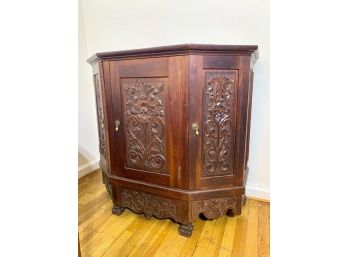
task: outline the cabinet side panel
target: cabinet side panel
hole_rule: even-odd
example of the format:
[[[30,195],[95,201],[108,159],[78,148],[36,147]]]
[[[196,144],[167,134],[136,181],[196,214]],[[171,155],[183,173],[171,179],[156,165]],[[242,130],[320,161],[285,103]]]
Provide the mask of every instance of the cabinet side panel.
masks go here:
[[[113,168],[114,164],[114,160],[111,157],[114,150],[112,147],[112,142],[111,144],[112,136],[112,100],[111,96],[110,77],[110,62],[108,61],[104,61],[100,63],[100,72],[103,78],[103,88],[102,92],[104,101],[105,119],[106,140],[107,154],[107,162],[108,172],[110,173]]]
[[[248,103],[248,114],[247,123],[248,121],[247,128],[247,135],[245,151],[244,169],[245,171],[243,184],[245,187],[246,182],[248,169],[249,151],[250,133],[251,117],[252,101],[253,85],[253,81],[254,73],[252,69],[250,69],[249,76],[250,76],[249,80],[249,84]]]
[[[250,133],[251,115],[252,103],[253,85],[253,78],[254,74],[253,70],[250,70],[249,76],[250,74],[249,87],[248,105],[248,115],[247,122],[248,120],[247,129],[247,133],[246,150],[245,167],[246,168],[248,163],[249,155],[249,151]]]
[[[97,119],[98,125],[99,145],[99,152],[101,156],[105,161],[106,159],[106,144],[105,133],[106,135],[105,126],[105,119],[103,103],[102,96],[102,92],[100,80],[100,74],[95,74],[94,73],[93,78],[95,89],[95,97],[96,105]]]
[[[236,151],[235,165],[236,169],[236,185],[241,186],[243,185],[245,169],[248,147],[248,141],[250,113],[251,96],[250,71],[250,57],[246,56],[241,59],[239,72],[240,76],[238,88],[239,89],[238,96],[238,110],[237,114],[236,145],[235,149]]]
[[[93,65],[93,79],[95,90],[96,107],[98,126],[99,144],[100,160],[100,164],[104,171],[109,172],[110,170],[110,156],[108,134],[108,123],[107,102],[105,90],[105,75],[108,72],[104,70],[102,62],[100,62]]]

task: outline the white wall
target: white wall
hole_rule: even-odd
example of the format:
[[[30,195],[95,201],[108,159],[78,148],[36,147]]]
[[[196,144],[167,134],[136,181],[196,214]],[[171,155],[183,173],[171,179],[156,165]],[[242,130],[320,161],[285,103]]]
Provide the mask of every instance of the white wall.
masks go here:
[[[86,61],[88,55],[87,48],[87,43],[85,35],[85,29],[83,13],[83,6],[81,0],[79,3],[79,35],[78,76],[78,119],[78,153],[79,177],[80,177],[98,168],[99,154],[98,146],[97,121],[96,114],[94,93],[91,66]]]
[[[249,164],[250,169],[247,184],[247,195],[256,197],[269,198],[269,5],[268,0],[243,0],[225,1],[179,0],[174,1],[154,0],[143,1],[135,0],[100,0],[96,1],[86,0],[80,0],[83,5],[83,20],[78,28],[85,31],[80,36],[81,40],[85,35],[86,43],[86,50],[81,50],[82,61],[96,52],[119,50],[166,45],[188,43],[233,44],[258,44],[260,57],[254,68],[254,85]],[[79,85],[80,100],[84,93],[84,98],[79,106],[80,114],[84,113],[83,117],[79,117],[80,125],[88,125],[83,136],[79,137],[79,144],[85,148],[91,144],[93,149],[90,153],[95,154],[96,136],[94,105],[94,99],[92,99],[91,72],[81,72],[83,84]],[[85,62],[81,68],[85,70]],[[98,156],[93,155],[92,159]],[[79,132],[84,129],[80,128]]]

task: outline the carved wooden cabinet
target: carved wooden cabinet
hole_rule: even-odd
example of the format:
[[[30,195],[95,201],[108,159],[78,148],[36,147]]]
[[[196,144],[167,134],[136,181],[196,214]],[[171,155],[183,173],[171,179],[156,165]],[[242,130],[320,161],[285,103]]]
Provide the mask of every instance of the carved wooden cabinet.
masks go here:
[[[114,204],[113,213],[119,215],[127,208],[146,217],[170,218],[181,224],[178,232],[186,237],[191,235],[194,221],[203,215],[206,219],[213,219],[226,214],[231,216],[240,214],[245,190],[244,186],[247,173],[248,152],[253,74],[253,65],[258,56],[258,46],[214,45],[187,44],[134,50],[98,53],[87,60],[92,66],[95,89],[100,147],[100,166],[102,170],[103,180]]]

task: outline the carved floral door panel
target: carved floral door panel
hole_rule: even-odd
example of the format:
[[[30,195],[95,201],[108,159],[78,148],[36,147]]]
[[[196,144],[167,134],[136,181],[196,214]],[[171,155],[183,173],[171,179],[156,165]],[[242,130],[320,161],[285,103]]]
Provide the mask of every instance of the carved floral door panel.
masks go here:
[[[233,175],[234,171],[234,149],[236,117],[236,86],[238,75],[237,71],[220,72],[210,71],[206,71],[205,76],[203,94],[203,111],[202,113],[203,119],[202,138],[203,136],[202,151],[203,162],[202,171],[202,177],[207,177]]]
[[[166,143],[167,139],[166,126],[166,96],[168,84],[166,79],[144,79],[121,79],[121,83],[123,116],[125,147],[125,168],[141,170],[162,174],[168,174],[167,164]]]
[[[238,75],[238,70],[205,70],[203,73],[202,104],[202,124],[201,159],[202,163],[200,176],[203,187],[208,184],[211,188],[215,185],[224,186],[233,186],[235,171],[235,149],[237,117]]]
[[[170,176],[169,172],[170,162],[169,158],[167,158],[169,145],[168,140],[167,122],[168,112],[167,104],[168,78],[120,78],[119,82],[120,88],[120,96],[121,114],[120,116],[122,148],[120,152],[122,156],[120,163],[120,176],[157,184],[169,185],[170,181]]]

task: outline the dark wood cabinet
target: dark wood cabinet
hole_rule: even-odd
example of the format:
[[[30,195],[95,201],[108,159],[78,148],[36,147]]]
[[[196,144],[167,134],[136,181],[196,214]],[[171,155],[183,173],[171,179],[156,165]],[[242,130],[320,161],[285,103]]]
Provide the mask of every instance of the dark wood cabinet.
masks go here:
[[[95,89],[100,147],[100,166],[103,172],[103,180],[114,204],[113,213],[119,215],[127,208],[146,217],[170,218],[181,224],[179,228],[180,235],[191,236],[194,221],[202,215],[209,220],[226,214],[231,216],[240,214],[242,201],[244,197],[247,169],[252,89],[253,65],[258,56],[258,46],[210,45],[187,44],[152,48],[102,53],[95,54],[87,61],[92,65]]]

